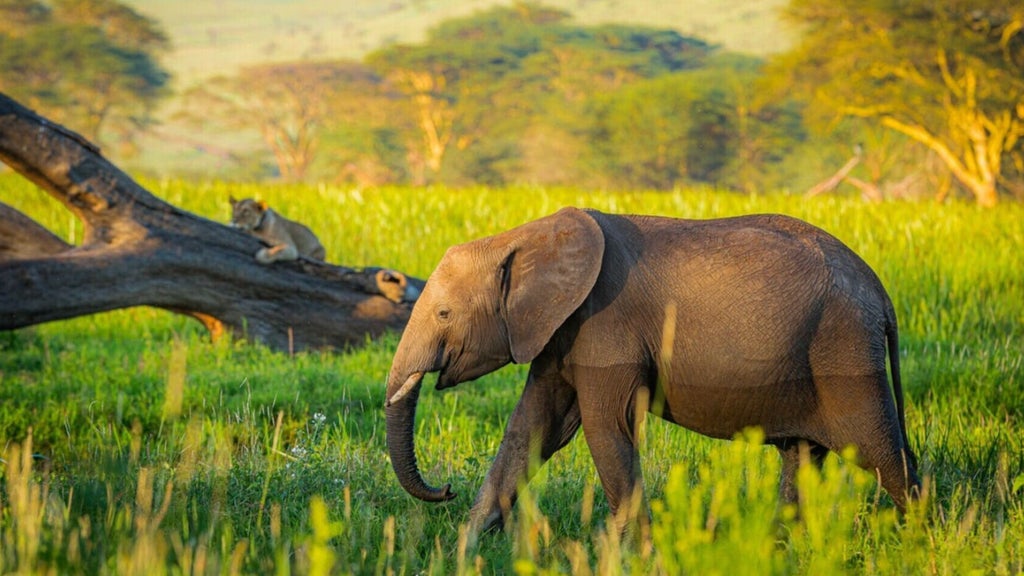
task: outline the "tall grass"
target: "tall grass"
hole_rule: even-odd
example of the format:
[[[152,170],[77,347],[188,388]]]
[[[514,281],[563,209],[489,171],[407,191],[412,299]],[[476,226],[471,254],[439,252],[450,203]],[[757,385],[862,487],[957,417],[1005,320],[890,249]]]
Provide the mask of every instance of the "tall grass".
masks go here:
[[[828,229],[866,258],[886,284],[898,309],[911,441],[923,463],[928,499],[900,518],[870,474],[830,456],[821,475],[806,469],[799,478],[806,503],[799,520],[777,506],[778,457],[758,444],[755,430],[736,443],[711,440],[651,418],[645,426],[642,460],[652,519],[650,538],[638,546],[605,529],[608,510],[584,442],[578,438],[542,469],[518,505],[509,531],[468,543],[463,525],[525,378],[525,368],[516,365],[447,392],[424,391],[416,439],[424,475],[433,482],[452,481],[459,498],[446,505],[425,505],[406,496],[393,477],[383,441],[383,380],[398,338],[392,334],[345,353],[278,354],[243,342],[208,342],[197,323],[144,307],[0,334],[0,573],[429,573],[756,573],[785,574],[852,573],[1015,574],[1024,571],[1024,386],[1024,207],[1012,204],[989,212],[960,204],[890,203],[869,206],[844,197],[805,201],[784,196],[750,197],[707,191],[626,194],[544,189],[472,190],[392,188],[359,191],[329,186],[241,186],[216,183],[149,182],[150,190],[178,205],[214,220],[228,219],[227,196],[258,196],[317,231],[335,263],[388,266],[425,278],[449,245],[503,230],[568,205],[696,218],[763,212],[789,213]],[[13,175],[0,176],[0,200],[22,210],[73,242],[82,232],[69,214]]]

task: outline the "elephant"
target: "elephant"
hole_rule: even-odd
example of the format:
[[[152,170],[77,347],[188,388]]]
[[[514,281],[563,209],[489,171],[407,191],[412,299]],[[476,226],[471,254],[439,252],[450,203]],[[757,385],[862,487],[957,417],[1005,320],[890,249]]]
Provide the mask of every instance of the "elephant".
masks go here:
[[[421,476],[414,449],[414,421],[423,375],[437,372],[437,390],[476,379],[511,363],[530,363],[524,390],[506,425],[502,442],[469,513],[472,534],[504,527],[520,488],[535,470],[572,439],[581,426],[614,521],[621,531],[645,518],[637,441],[639,423],[649,413],[712,438],[730,439],[747,428],[758,427],[781,455],[780,502],[798,504],[796,473],[802,462],[820,464],[826,453],[856,446],[858,465],[874,472],[900,511],[919,493],[920,483],[907,435],[899,366],[897,322],[894,307],[879,278],[859,256],[829,233],[793,217],[770,214],[703,220],[612,214],[569,207],[499,234],[450,247],[428,279],[397,346],[387,379],[385,406],[387,445],[393,469],[402,487],[415,498],[435,502],[454,498],[450,485],[432,487]],[[888,354],[892,391],[885,368]]]

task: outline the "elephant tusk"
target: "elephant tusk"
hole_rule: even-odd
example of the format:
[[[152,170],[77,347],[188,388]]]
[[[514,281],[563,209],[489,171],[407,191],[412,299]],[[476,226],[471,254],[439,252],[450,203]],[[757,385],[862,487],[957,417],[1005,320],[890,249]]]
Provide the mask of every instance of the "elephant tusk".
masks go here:
[[[423,372],[413,372],[398,390],[387,401],[386,406],[391,406],[403,398],[421,382],[424,374]]]

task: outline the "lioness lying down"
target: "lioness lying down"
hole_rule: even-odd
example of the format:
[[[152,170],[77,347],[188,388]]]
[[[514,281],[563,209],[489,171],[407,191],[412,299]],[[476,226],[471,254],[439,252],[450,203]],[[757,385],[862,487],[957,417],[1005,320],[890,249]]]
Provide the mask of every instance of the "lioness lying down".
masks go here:
[[[263,201],[257,201],[250,198],[238,200],[231,197],[232,214],[231,225],[255,236],[268,245],[256,253],[255,257],[258,262],[266,264],[281,260],[295,260],[301,256],[318,260],[324,260],[325,250],[315,234],[305,225],[288,219],[275,212]]]

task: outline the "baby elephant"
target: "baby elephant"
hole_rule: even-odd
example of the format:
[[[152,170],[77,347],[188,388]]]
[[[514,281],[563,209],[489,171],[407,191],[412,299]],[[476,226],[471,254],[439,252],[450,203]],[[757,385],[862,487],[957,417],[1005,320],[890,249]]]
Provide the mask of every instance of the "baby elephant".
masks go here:
[[[261,249],[254,255],[257,261],[264,264],[285,260],[297,260],[300,256],[323,261],[325,255],[325,249],[312,231],[304,225],[281,216],[267,205],[265,201],[257,201],[250,198],[238,200],[231,197],[232,214],[231,225],[255,236],[268,246]]]
[[[386,421],[389,455],[400,484],[412,495],[431,502],[454,498],[449,485],[438,488],[424,482],[416,461],[413,436],[417,401],[424,375],[436,371],[438,390],[475,379],[512,362],[532,364],[519,403],[510,417],[500,447],[471,511],[473,532],[502,525],[528,476],[573,438],[581,426],[618,528],[647,517],[640,510],[641,478],[637,442],[638,424],[647,412],[710,437],[728,439],[748,427],[759,427],[782,456],[781,498],[796,503],[796,474],[803,454],[817,465],[827,452],[856,446],[859,464],[875,473],[900,509],[920,488],[907,438],[900,375],[896,317],[892,303],[877,276],[863,260],[833,236],[805,222],[776,214],[700,221],[567,209],[494,236],[450,248],[426,283],[398,345],[387,380]],[[886,355],[892,372],[892,390],[887,376]]]

